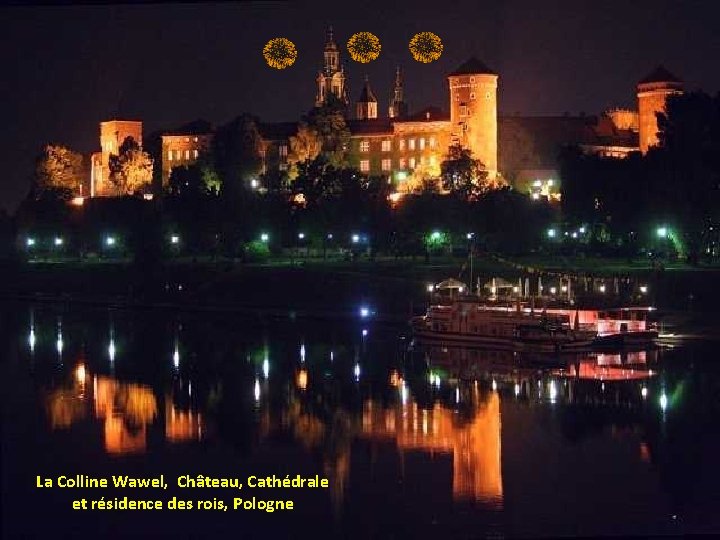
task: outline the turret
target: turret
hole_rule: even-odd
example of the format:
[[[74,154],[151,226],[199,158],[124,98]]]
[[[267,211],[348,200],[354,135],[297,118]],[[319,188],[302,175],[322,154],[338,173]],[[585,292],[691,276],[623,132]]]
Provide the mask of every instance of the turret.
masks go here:
[[[356,104],[356,118],[359,120],[364,120],[377,118],[377,100],[370,86],[368,78],[366,75],[364,85],[357,103]]]
[[[404,100],[404,94],[403,81],[399,65],[396,70],[396,76],[392,96],[389,107],[388,114],[389,118],[401,118],[407,116],[407,105]]]
[[[637,86],[638,111],[639,115],[639,148],[644,155],[649,148],[658,144],[658,131],[657,114],[665,112],[666,103],[669,96],[682,93],[683,89],[682,81],[668,71],[663,66],[659,66],[640,81]]]

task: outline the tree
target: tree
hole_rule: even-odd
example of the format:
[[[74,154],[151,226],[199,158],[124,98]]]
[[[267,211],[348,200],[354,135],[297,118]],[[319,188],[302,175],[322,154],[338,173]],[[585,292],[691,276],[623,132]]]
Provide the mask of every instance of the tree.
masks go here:
[[[109,166],[110,172],[109,179],[120,194],[132,194],[137,193],[148,187],[152,181],[153,161],[149,154],[143,151],[133,137],[126,137],[119,149],[119,155],[110,155]]]
[[[38,193],[50,191],[56,193],[61,194],[67,199],[73,194],[81,192],[84,175],[83,168],[83,159],[82,155],[64,146],[47,144],[36,161],[34,185]]]
[[[219,176],[213,166],[210,157],[205,152],[198,157],[195,163],[190,165],[175,167],[171,170],[169,181],[168,190],[172,195],[201,197],[218,195],[220,190],[221,184]]]
[[[346,109],[345,104],[332,94],[322,106],[314,108],[309,114],[308,123],[318,134],[322,142],[321,150],[330,165],[336,168],[342,168],[346,163],[346,158],[350,137],[350,132],[345,119]]]
[[[212,147],[212,154],[213,162],[222,183],[221,194],[231,198],[242,197],[246,191],[252,179],[259,176],[261,168],[261,139],[258,127],[258,119],[248,114],[242,114],[230,122],[218,128],[214,137]]]
[[[470,150],[457,145],[449,147],[448,155],[441,165],[441,176],[443,188],[465,200],[475,199],[489,191],[503,187],[504,183],[501,179],[490,179],[487,171],[481,161],[473,158]]]
[[[315,159],[322,149],[322,140],[317,130],[304,121],[300,121],[296,135],[290,137],[289,143],[290,149],[289,161],[290,165]]]

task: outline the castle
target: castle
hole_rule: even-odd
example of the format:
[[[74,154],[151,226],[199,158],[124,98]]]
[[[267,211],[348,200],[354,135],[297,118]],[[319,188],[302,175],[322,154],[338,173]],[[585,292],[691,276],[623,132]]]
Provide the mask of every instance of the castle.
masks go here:
[[[664,111],[667,97],[682,92],[682,82],[661,66],[639,81],[637,89],[638,110],[613,109],[598,116],[499,116],[497,108],[498,74],[476,58],[469,59],[448,75],[448,101],[446,109],[430,106],[410,114],[405,98],[405,89],[401,69],[397,68],[386,114],[379,106],[378,100],[367,78],[353,107],[348,95],[347,75],[338,46],[330,28],[323,53],[323,64],[316,77],[317,88],[314,105],[321,106],[332,95],[347,107],[349,135],[348,163],[368,175],[383,175],[392,181],[399,192],[412,190],[413,179],[439,177],[441,163],[447,154],[449,146],[458,144],[470,150],[474,158],[482,162],[490,177],[503,176],[517,189],[535,198],[559,199],[558,152],[564,145],[578,145],[584,152],[619,158],[638,151],[645,153],[658,142],[656,114]],[[92,155],[91,196],[112,194],[107,180],[109,155],[115,152],[126,136],[132,136],[142,145],[142,123],[116,120],[101,123],[101,152]],[[172,167],[192,163],[211,145],[212,133],[168,133],[162,136],[162,155],[154,158],[161,163],[163,184],[167,183]],[[289,169],[290,138],[297,133],[298,122],[259,123],[261,172]]]

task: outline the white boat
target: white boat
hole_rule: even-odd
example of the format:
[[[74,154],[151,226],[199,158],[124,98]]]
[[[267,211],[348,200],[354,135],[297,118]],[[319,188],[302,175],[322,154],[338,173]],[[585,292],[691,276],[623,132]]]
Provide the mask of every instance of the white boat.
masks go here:
[[[561,314],[527,312],[518,304],[515,309],[500,310],[486,304],[483,299],[475,295],[463,293],[469,289],[463,284],[454,280],[449,280],[438,285],[435,289],[442,292],[441,301],[430,304],[425,315],[411,319],[411,326],[415,337],[421,340],[448,343],[470,343],[516,350],[563,351],[588,348],[597,336],[595,331],[583,329],[572,329],[569,316]]]

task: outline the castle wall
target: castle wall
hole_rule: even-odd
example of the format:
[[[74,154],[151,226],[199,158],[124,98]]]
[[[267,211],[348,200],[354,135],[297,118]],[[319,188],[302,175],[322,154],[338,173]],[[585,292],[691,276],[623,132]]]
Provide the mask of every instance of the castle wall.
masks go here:
[[[638,91],[637,95],[638,99],[639,125],[639,146],[642,153],[645,154],[649,148],[658,144],[658,139],[657,135],[658,131],[657,114],[665,111],[666,102],[668,97],[674,94],[681,93],[681,90],[675,85],[671,83],[655,82],[638,85]]]

